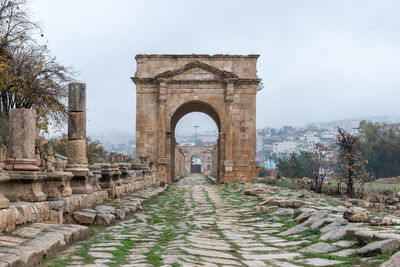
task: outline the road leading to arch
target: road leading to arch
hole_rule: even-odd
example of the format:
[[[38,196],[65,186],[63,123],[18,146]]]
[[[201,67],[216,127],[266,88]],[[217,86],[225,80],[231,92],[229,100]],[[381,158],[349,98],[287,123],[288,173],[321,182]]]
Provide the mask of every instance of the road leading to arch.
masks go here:
[[[200,174],[192,174],[182,179],[168,188],[166,192],[146,203],[143,212],[136,213],[133,219],[122,222],[115,226],[107,228],[89,240],[73,247],[49,261],[47,265],[68,266],[78,265],[83,266],[256,266],[303,266],[295,264],[305,260],[304,255],[297,252],[296,248],[302,241],[293,241],[277,237],[276,233],[282,230],[283,223],[274,223],[268,222],[258,213],[253,212],[253,207],[258,201],[254,198],[235,191],[235,185],[213,185]],[[318,266],[336,264],[341,262],[317,259],[308,262],[307,266]]]

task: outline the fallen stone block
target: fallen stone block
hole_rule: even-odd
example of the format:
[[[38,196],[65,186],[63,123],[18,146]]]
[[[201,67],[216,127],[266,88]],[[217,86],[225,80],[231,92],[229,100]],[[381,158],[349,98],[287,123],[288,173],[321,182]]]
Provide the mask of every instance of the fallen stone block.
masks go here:
[[[96,215],[96,224],[99,225],[107,225],[105,226],[111,225],[115,223],[115,216],[112,214],[108,214],[100,213]]]
[[[383,254],[387,252],[393,252],[397,250],[400,244],[400,241],[396,239],[386,239],[388,240],[384,240],[370,243],[361,248],[356,251],[356,254],[362,256],[374,256],[379,254]]]
[[[119,220],[123,220],[125,218],[126,214],[126,212],[122,209],[116,209],[115,214],[117,219]]]
[[[83,211],[78,211],[73,213],[73,216],[75,220],[78,224],[90,225],[93,224],[96,218],[96,214],[94,213],[87,212]]]
[[[351,222],[368,222],[369,212],[362,208],[358,207],[350,207],[344,212],[343,217],[345,219]]]
[[[386,216],[369,216],[368,219],[368,223],[373,226],[389,226],[393,224],[392,219],[390,217]]]

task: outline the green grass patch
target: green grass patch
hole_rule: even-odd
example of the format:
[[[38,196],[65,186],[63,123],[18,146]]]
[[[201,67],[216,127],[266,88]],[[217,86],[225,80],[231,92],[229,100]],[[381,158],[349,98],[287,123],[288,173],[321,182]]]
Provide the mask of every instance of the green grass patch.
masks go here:
[[[95,263],[94,262],[94,257],[89,254],[89,252],[91,245],[89,242],[85,242],[87,243],[83,243],[80,250],[76,251],[74,254],[83,258],[84,259],[84,263],[89,264]]]
[[[149,251],[151,252],[145,253],[145,254],[147,261],[155,266],[160,266],[162,265],[162,261],[161,256],[157,254],[153,251]]]

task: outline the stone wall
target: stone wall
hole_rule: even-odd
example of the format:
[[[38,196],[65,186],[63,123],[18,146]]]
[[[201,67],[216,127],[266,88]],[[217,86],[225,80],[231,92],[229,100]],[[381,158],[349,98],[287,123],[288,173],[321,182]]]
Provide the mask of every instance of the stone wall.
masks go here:
[[[67,223],[74,223],[72,216],[73,212],[87,208],[91,208],[97,205],[102,204],[111,199],[120,197],[128,193],[145,188],[156,183],[156,176],[154,171],[150,170],[130,170],[126,179],[127,183],[119,185],[115,185],[111,190],[109,188],[88,194],[73,194],[67,197],[57,197],[51,198],[47,197],[45,201],[35,202],[18,201],[14,202],[10,202],[9,207],[0,209],[0,232],[9,232],[15,229],[16,226],[28,223],[38,222],[42,222],[58,224]]]
[[[191,161],[193,156],[198,156],[201,161],[201,173],[214,176],[215,177],[217,176],[218,162],[218,150],[217,146],[178,146],[179,150],[180,150],[184,157],[184,173],[191,173]],[[175,162],[177,159],[175,156]]]
[[[186,161],[185,156],[181,148],[177,146],[175,146],[175,176],[178,177],[187,174],[186,165]]]

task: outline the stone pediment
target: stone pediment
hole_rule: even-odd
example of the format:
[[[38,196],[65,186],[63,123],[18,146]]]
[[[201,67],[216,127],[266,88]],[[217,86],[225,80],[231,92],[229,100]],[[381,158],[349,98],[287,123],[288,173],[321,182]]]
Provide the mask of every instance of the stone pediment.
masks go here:
[[[168,71],[158,74],[155,78],[167,78],[175,80],[218,80],[226,78],[238,78],[238,76],[232,72],[224,71],[199,61],[194,61],[187,64],[183,67],[172,71]]]

